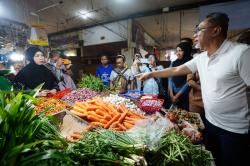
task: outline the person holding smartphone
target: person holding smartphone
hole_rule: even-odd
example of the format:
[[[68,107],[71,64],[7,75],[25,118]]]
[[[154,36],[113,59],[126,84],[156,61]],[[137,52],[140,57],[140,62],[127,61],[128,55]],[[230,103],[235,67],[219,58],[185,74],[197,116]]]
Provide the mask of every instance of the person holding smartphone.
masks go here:
[[[133,74],[146,73],[153,71],[163,70],[162,69],[164,68],[160,65],[158,65],[158,61],[155,55],[153,54],[147,54],[145,57],[147,58],[141,58],[143,57],[139,55],[141,54],[136,54],[136,56],[131,68],[132,68],[132,70]],[[138,89],[143,91],[144,94],[157,95],[159,95],[160,89],[158,84],[161,82],[159,78],[151,78],[149,79],[142,82],[144,83],[139,82],[139,83],[137,82]]]

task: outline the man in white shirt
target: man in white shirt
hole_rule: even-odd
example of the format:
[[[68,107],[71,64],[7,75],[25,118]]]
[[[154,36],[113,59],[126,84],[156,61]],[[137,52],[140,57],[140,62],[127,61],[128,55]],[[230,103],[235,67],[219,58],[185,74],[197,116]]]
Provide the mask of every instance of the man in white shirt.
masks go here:
[[[143,80],[153,77],[166,77],[190,74],[199,71],[200,77],[202,94],[205,110],[206,121],[205,141],[207,149],[212,151],[213,156],[215,157],[217,166],[246,166],[250,165],[249,158],[249,142],[250,110],[247,101],[246,88],[250,86],[250,47],[243,44],[233,43],[226,40],[229,20],[226,14],[222,13],[212,13],[203,21],[199,25],[197,29],[197,39],[202,50],[207,50],[192,60],[183,65],[174,68],[170,68],[160,71],[150,73],[146,73],[138,76]]]

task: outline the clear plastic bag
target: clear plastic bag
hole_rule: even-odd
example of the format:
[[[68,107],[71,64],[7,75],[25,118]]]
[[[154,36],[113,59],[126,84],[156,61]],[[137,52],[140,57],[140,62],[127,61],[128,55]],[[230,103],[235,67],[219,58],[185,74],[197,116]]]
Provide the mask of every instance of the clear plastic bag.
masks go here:
[[[166,133],[166,131],[173,129],[175,127],[173,123],[171,121],[157,113],[153,116],[146,119],[141,120],[136,123],[134,127],[127,131],[128,135],[137,140],[146,144],[149,149],[150,150],[154,150],[156,149],[161,137]]]

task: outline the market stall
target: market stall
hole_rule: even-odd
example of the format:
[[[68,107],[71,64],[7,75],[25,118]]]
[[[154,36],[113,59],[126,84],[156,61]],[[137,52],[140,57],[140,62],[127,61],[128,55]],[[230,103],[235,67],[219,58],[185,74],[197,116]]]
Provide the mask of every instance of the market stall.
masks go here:
[[[12,148],[8,149],[6,144],[0,147],[1,151],[6,150],[1,160],[8,165],[12,157],[14,163],[18,161],[25,165],[41,162],[40,164],[75,165],[165,165],[211,165],[213,159],[209,151],[206,151],[202,143],[202,136],[200,131],[205,128],[198,115],[181,110],[165,110],[160,107],[163,103],[154,96],[146,95],[136,91],[131,91],[121,94],[117,94],[105,88],[101,88],[103,84],[97,84],[93,85],[91,81],[99,79],[92,76],[86,76],[89,82],[79,84],[81,88],[72,91],[68,89],[46,96],[33,98],[37,95],[39,89],[32,91],[17,91],[1,92],[1,97],[8,99],[7,102],[1,101],[1,118],[5,117],[5,122],[1,121],[0,126],[3,130],[2,137],[6,141],[10,133],[12,138],[18,138],[21,133],[22,137],[11,144],[7,144]],[[6,130],[4,126],[10,125],[12,121],[16,121],[17,128]],[[16,148],[20,149],[13,154],[13,152]],[[27,130],[21,130],[22,127]],[[28,138],[26,141],[24,137]]]

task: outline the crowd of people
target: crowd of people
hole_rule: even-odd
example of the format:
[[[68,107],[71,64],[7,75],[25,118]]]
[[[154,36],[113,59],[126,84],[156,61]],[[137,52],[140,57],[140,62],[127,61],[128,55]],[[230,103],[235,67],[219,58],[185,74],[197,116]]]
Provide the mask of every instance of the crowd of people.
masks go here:
[[[194,40],[188,38],[182,39],[176,47],[176,53],[177,59],[171,62],[170,66],[167,69],[160,65],[156,55],[152,53],[142,56],[139,52],[135,54],[133,63],[131,67],[127,67],[126,62],[126,57],[123,55],[117,55],[115,59],[115,66],[110,64],[108,55],[102,54],[100,58],[101,65],[96,70],[96,76],[102,80],[103,84],[120,93],[130,90],[137,90],[149,95],[157,96],[169,103],[167,107],[176,107],[185,110],[199,113],[206,125],[205,134],[205,140],[206,148],[211,151],[218,166],[242,165],[250,165],[248,157],[250,153],[249,143],[250,115],[249,102],[250,70],[249,66],[250,62],[249,31],[244,37],[240,37],[238,42],[232,42],[227,39],[227,35],[229,20],[228,16],[223,13],[213,13],[209,15],[198,25],[194,34]],[[58,52],[51,52],[49,59],[46,59],[44,52],[37,47],[29,47],[26,51],[26,57],[29,62],[23,69],[19,69],[13,81],[25,89],[31,89],[43,83],[44,94],[51,93],[67,88],[76,89],[75,82],[71,79],[72,73],[70,69],[71,63],[61,57]],[[168,87],[163,86],[162,78],[168,77]],[[194,52],[193,45],[194,41],[194,45],[196,52]]]
[[[191,84],[198,90],[201,89],[202,96],[202,100],[204,104],[206,121],[205,140],[206,148],[211,151],[218,166],[229,166],[242,165],[246,166],[250,165],[249,160],[250,149],[249,145],[250,139],[249,133],[250,125],[249,96],[247,96],[247,90],[250,85],[250,69],[248,65],[250,64],[250,47],[246,44],[242,44],[227,40],[227,35],[229,20],[228,16],[223,13],[212,13],[205,18],[198,26],[196,30],[195,37],[201,50],[203,51],[191,60],[179,66],[165,69],[161,71],[146,73],[139,76],[140,81],[155,77],[172,77],[191,74],[195,75],[196,78],[200,79],[195,86],[191,80]],[[200,74],[196,76],[197,71]]]

